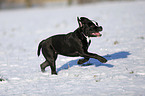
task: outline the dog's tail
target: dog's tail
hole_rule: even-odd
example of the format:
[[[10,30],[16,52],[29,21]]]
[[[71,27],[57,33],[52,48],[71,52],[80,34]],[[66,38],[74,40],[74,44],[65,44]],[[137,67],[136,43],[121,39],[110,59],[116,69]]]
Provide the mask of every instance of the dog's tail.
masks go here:
[[[37,53],[38,57],[40,55],[40,51],[42,47],[42,45],[45,40],[42,40],[39,44]]]

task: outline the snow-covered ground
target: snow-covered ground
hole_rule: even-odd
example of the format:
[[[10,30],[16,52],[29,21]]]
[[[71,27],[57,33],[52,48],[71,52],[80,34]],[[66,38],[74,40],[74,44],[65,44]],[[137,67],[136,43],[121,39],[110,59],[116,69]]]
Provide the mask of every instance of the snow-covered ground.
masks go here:
[[[5,79],[5,81],[0,82],[0,96],[145,96],[145,1],[135,1],[131,2],[106,2],[86,5],[58,8],[37,8],[31,9],[9,10],[1,10],[0,13],[0,78]],[[58,75],[56,76],[50,74],[50,69],[48,66],[46,74],[41,72],[39,66],[44,60],[42,55],[38,58],[36,54],[38,44],[41,40],[46,38],[55,34],[66,33],[70,32],[75,30],[78,26],[76,19],[77,16],[85,16],[93,20],[96,20],[104,29],[102,33],[104,35],[100,38],[92,38],[92,42],[89,51],[99,54],[103,56],[109,60],[106,64],[101,64],[98,60],[92,59],[85,64],[81,66],[76,64],[79,57],[72,58],[70,57],[58,56],[57,62],[57,67]]]

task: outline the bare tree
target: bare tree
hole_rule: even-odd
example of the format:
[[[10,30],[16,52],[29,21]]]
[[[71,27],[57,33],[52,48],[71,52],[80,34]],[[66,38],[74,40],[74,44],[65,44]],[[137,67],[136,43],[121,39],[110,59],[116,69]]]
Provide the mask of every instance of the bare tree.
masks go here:
[[[2,3],[3,5],[4,0],[0,0],[0,10],[2,7]]]

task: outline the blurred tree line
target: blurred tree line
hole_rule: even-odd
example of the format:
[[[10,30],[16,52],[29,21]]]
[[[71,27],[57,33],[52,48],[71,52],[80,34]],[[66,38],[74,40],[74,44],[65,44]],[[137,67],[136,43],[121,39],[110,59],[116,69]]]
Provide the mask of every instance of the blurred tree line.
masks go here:
[[[0,0],[0,9],[10,8],[8,9],[13,8],[22,8],[27,7],[40,6],[44,6],[44,4],[52,2],[54,3],[57,2],[65,2],[66,5],[79,4],[89,3],[93,2],[102,1],[117,1],[115,0]]]

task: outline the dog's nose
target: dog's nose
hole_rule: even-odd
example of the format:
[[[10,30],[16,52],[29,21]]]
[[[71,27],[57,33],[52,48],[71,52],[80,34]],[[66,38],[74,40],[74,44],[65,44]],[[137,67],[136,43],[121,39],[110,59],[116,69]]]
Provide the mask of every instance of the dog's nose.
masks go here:
[[[103,29],[103,27],[101,25],[99,28],[99,31],[102,31]]]

